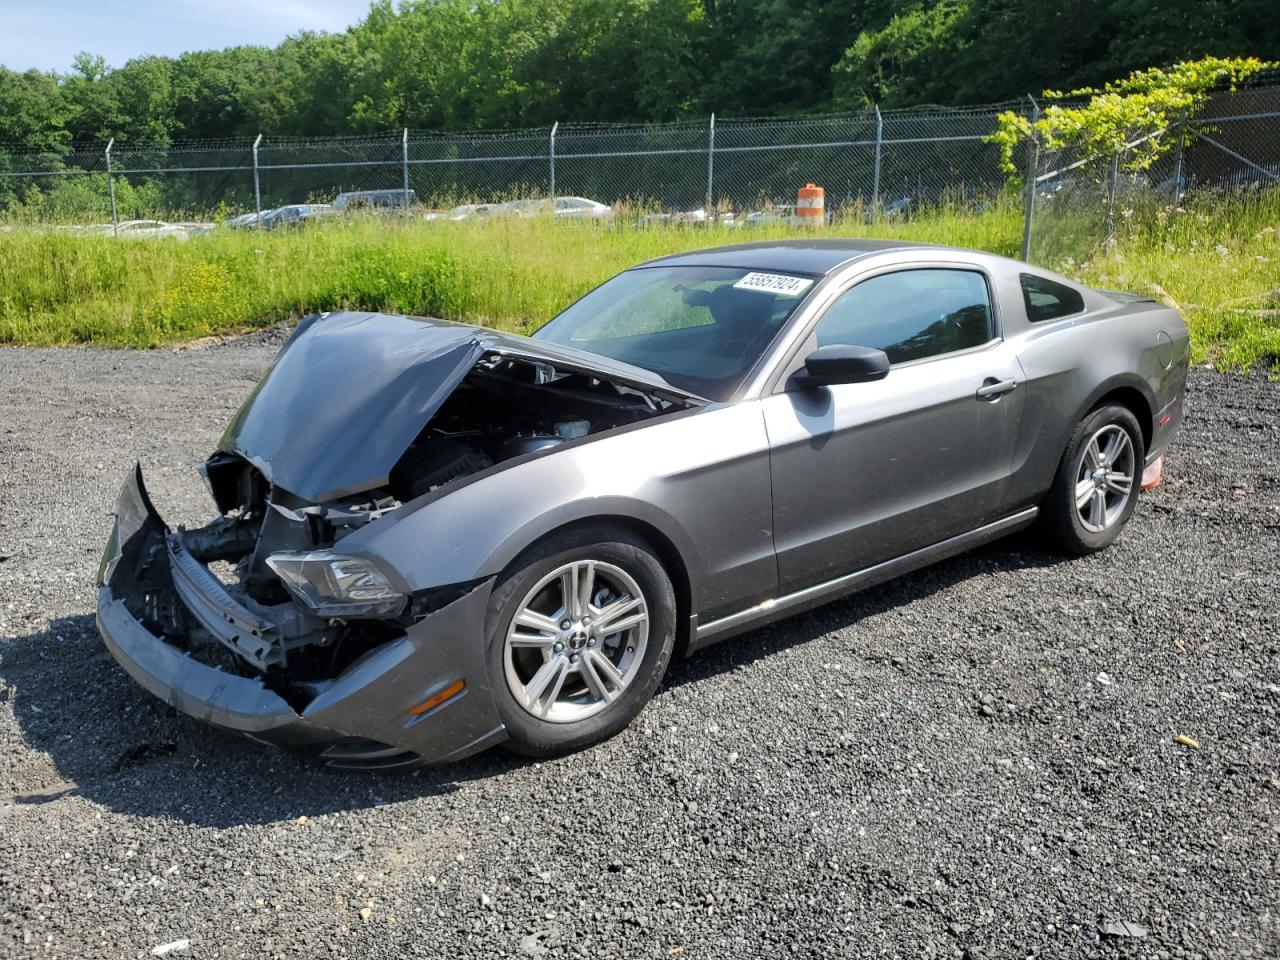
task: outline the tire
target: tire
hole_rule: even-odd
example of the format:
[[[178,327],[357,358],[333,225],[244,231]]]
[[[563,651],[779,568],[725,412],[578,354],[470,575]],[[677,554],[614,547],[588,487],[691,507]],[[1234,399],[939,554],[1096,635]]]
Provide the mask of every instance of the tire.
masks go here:
[[[1043,506],[1044,528],[1053,542],[1068,553],[1083,555],[1102,550],[1116,540],[1134,511],[1140,490],[1145,454],[1143,435],[1137,419],[1129,409],[1119,404],[1107,404],[1092,411],[1078,424],[1071,437]],[[1114,441],[1113,464],[1107,464],[1105,455]],[[1122,497],[1120,491],[1127,486],[1127,494]],[[1089,497],[1082,505],[1079,498]]]
[[[625,728],[652,697],[668,666],[675,642],[676,599],[671,583],[653,548],[636,536],[619,528],[592,524],[556,534],[525,552],[501,575],[490,598],[487,619],[486,664],[494,703],[510,737],[506,746],[515,753],[542,758],[558,756],[601,742]],[[593,584],[585,611],[578,598],[570,612],[563,601],[568,576],[578,591],[589,578]],[[614,622],[624,629],[609,633]]]

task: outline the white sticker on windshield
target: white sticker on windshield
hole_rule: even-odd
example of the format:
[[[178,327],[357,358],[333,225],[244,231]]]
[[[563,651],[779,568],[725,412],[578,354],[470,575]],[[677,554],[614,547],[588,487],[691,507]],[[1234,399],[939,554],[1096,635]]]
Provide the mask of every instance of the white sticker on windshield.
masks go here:
[[[814,283],[813,279],[766,273],[751,272],[747,274],[733,285],[735,288],[773,293],[782,296],[797,297],[803,294]]]

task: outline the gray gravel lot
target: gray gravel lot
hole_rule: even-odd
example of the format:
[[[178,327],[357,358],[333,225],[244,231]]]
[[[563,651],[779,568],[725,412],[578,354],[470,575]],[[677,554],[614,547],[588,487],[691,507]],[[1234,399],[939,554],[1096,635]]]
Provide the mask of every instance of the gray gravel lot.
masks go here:
[[[206,495],[194,470],[274,353],[270,337],[182,352],[0,349],[0,957],[136,957],[183,937],[191,944],[171,957],[780,957],[1280,957],[1280,644],[1277,590],[1280,550],[1280,388],[1264,379],[1194,371],[1188,424],[1169,459],[1166,485],[1145,497],[1121,542],[1100,556],[1067,562],[1018,537],[676,663],[655,701],[628,731],[598,749],[540,764],[494,752],[452,768],[389,776],[338,772],[204,728],[142,692],[108,656],[94,634],[92,582],[115,494],[128,465],[141,458],[157,505],[171,523],[206,520]],[[1143,937],[1103,934],[1108,922],[1133,921]]]

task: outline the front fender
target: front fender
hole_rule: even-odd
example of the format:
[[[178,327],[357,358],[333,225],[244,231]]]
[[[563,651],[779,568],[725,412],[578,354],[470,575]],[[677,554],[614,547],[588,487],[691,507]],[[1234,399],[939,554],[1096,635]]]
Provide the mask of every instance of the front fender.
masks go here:
[[[428,496],[344,538],[343,551],[367,555],[399,580],[400,588],[415,591],[499,575],[522,550],[543,536],[572,522],[601,518],[620,518],[653,528],[677,550],[688,575],[692,613],[737,606],[769,594],[776,586],[767,438],[758,404],[748,403],[664,418],[634,429],[625,429],[519,461]]]

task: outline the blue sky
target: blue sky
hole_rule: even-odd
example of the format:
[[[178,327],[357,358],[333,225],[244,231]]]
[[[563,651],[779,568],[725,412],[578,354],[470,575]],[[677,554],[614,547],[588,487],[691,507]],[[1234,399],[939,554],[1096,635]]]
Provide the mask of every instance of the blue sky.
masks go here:
[[[363,18],[370,4],[368,0],[166,0],[0,0],[0,64],[12,69],[68,70],[76,53],[86,51],[103,56],[115,67],[134,57],[145,54],[176,55],[187,50],[220,48],[244,44],[275,45],[287,35],[305,30],[336,32]]]

